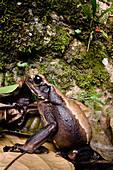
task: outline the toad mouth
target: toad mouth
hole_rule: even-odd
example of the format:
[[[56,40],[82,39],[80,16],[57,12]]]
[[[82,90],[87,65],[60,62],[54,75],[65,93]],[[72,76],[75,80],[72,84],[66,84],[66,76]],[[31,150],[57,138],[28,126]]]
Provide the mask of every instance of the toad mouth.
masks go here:
[[[36,90],[31,83],[25,82],[28,87],[33,94],[36,95],[37,99],[40,100],[48,101],[48,99],[46,99],[42,96],[38,94]]]

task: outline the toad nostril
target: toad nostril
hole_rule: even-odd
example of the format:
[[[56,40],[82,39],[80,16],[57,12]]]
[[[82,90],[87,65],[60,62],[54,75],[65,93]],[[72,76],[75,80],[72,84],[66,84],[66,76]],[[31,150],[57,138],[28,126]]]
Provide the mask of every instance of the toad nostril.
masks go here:
[[[27,76],[25,80],[26,82],[30,82],[30,83],[34,80],[29,76]]]

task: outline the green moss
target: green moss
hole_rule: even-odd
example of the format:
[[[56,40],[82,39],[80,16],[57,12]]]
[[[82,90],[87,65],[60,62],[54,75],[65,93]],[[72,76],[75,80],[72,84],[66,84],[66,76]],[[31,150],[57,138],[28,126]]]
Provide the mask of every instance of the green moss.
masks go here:
[[[70,39],[71,39],[69,34],[68,31],[69,30],[62,30],[64,29],[60,26],[57,26],[56,31],[56,37],[55,35],[54,40],[52,39],[49,44],[48,46],[53,50],[51,51],[60,51],[61,53],[65,53],[64,52],[66,48],[69,44],[70,43]]]
[[[103,68],[98,65],[96,67],[97,68],[96,71],[94,67],[94,72],[92,67],[92,69],[84,69],[86,70],[82,69],[82,70],[80,69],[76,71],[76,77],[75,75],[77,83],[80,87],[85,89],[89,89],[93,86],[98,86],[99,88],[102,84],[103,83],[107,80],[108,80],[109,76],[108,72]]]
[[[2,24],[1,25],[1,36],[3,52],[0,55],[1,55],[1,59],[3,62],[0,67],[2,70],[3,68],[4,63],[10,63],[21,59],[22,60],[27,60],[27,57],[28,58],[26,54],[30,55],[34,55],[35,58],[39,55],[45,56],[47,53],[56,52],[57,52],[56,56],[62,56],[69,44],[72,38],[69,34],[68,30],[64,30],[62,26],[56,26],[58,27],[56,28],[52,28],[50,29],[55,29],[55,36],[48,36],[45,27],[48,24],[52,25],[51,23],[52,19],[51,16],[54,10],[58,15],[58,16],[61,15],[66,19],[68,23],[71,22],[72,17],[75,21],[77,16],[77,18],[79,18],[78,14],[80,14],[78,7],[77,9],[76,7],[79,2],[79,1],[76,2],[72,0],[63,0],[59,1],[55,0],[55,1],[51,0],[31,2],[22,2],[22,5],[17,5],[17,1],[16,0],[12,1],[5,1],[0,3],[0,9],[2,14],[0,20]],[[34,18],[38,16],[38,23],[42,24],[41,27],[37,27],[36,23],[34,23]],[[45,41],[44,39],[45,37],[50,38],[50,40],[49,44],[44,45]],[[32,15],[30,15],[28,11],[29,7],[32,9]],[[26,9],[26,5],[27,3],[28,7]],[[56,24],[57,25],[57,21]]]
[[[75,54],[64,60],[65,53],[72,39],[77,38],[83,41],[87,44],[88,39],[90,30],[85,18],[81,9],[80,2],[79,0],[75,2],[74,0],[60,0],[62,1],[54,0],[41,0],[30,2],[32,1],[22,1],[22,6],[18,6],[16,0],[13,1],[5,1],[0,3],[0,9],[2,14],[0,19],[1,23],[1,30],[2,48],[3,50],[0,55],[1,55],[0,70],[6,73],[8,69],[8,72],[9,75],[4,78],[3,82],[8,82],[8,84],[14,82],[13,78],[9,78],[10,68],[6,67],[7,63],[15,63],[12,67],[16,67],[19,76],[21,77],[25,74],[26,70],[25,69],[19,70],[15,64],[19,61],[17,60],[26,61],[33,64],[32,68],[37,69],[39,73],[44,74],[49,80],[51,76],[54,76],[59,87],[67,89],[71,86],[74,78],[79,87],[89,90],[87,91],[95,91],[95,86],[102,86],[108,80],[109,76],[102,63],[103,58],[108,58],[108,54],[112,52],[108,49],[107,42],[102,42],[97,35],[98,34],[94,35],[94,38],[91,43],[89,52],[87,53],[83,50],[80,56],[79,53],[81,46],[75,51]],[[58,18],[62,15],[62,19],[59,24],[57,20],[53,23],[52,15],[53,13],[57,14]],[[79,35],[69,33],[70,29],[74,30],[79,28],[83,32]],[[60,61],[55,65],[50,64],[52,59],[60,58]],[[37,28],[36,22],[34,25],[34,18],[38,17],[38,22],[41,26]],[[32,16],[28,12],[28,7],[32,8]],[[50,26],[50,34],[48,34],[47,25]],[[51,40],[47,43],[44,42],[46,38]],[[55,33],[55,36],[49,35]],[[12,73],[11,77],[15,74]],[[66,29],[64,28],[66,23]],[[67,26],[69,23],[69,27]]]
[[[98,110],[96,111],[102,110],[102,107],[99,106],[97,102],[96,104],[94,101],[94,106],[93,107],[95,111]]]
[[[16,83],[15,79],[14,78],[14,73],[12,72],[7,72],[7,74],[5,76],[5,82],[8,82],[4,85],[12,85]]]
[[[30,2],[22,2],[22,5],[17,5],[17,1],[16,0],[12,1],[5,1],[0,3],[1,17],[0,19],[1,23],[0,27],[1,29],[1,36],[3,52],[0,54],[1,59],[3,62],[0,67],[2,70],[3,68],[4,63],[10,63],[21,59],[22,60],[27,60],[27,53],[29,56],[33,54],[35,58],[36,57],[38,52],[38,55],[43,55],[43,57],[47,53],[51,51],[55,51],[61,53],[60,55],[62,56],[62,54],[65,50],[69,44],[71,38],[69,35],[68,30],[63,30],[62,26],[58,26],[56,29],[56,36],[54,37],[48,36],[46,32],[47,30],[45,29],[46,24],[50,24],[51,26],[51,19],[52,21],[51,15],[54,10],[59,11],[66,11],[64,10],[63,10],[64,6],[67,12],[68,10],[70,5],[71,7],[74,2],[74,1],[67,0],[58,2],[59,1],[48,1],[50,0],[42,1],[37,1],[32,3]],[[46,37],[50,37],[51,41],[50,41],[49,45],[44,45],[44,38]],[[26,9],[26,3],[31,8],[33,12],[31,16],[28,11],[28,6]],[[43,24],[38,27],[34,21],[35,17],[38,17],[38,23]],[[69,11],[68,14],[69,16]]]
[[[76,55],[76,52],[74,57],[73,55],[70,61],[70,64],[75,66],[73,70],[75,70],[75,76],[73,73],[73,77],[77,80],[76,81],[79,87],[86,89],[92,89],[92,87],[97,86],[99,87],[109,79],[109,75],[107,71],[102,63],[103,58],[108,58],[108,54],[104,45],[102,44],[98,45],[98,47],[92,46],[91,46],[89,51],[88,53],[82,52],[82,56],[80,59],[79,55]],[[66,60],[69,62],[69,61],[67,58]]]

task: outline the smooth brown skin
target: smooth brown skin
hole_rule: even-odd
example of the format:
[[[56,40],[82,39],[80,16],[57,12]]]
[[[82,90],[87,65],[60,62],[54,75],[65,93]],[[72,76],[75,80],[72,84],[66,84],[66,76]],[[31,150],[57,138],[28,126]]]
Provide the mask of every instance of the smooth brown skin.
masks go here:
[[[40,146],[44,143],[44,141],[45,143],[50,136],[55,146],[60,150],[64,152],[71,153],[70,158],[74,159],[73,156],[74,155],[75,158],[78,153],[79,153],[79,149],[83,148],[87,148],[91,138],[91,128],[87,119],[87,118],[75,101],[68,98],[61,93],[57,87],[56,87],[52,84],[48,83],[44,76],[39,74],[35,75],[30,75],[25,78],[25,82],[26,84],[37,97],[43,97],[42,101],[38,102],[38,109],[41,116],[44,127],[28,139],[25,144],[21,145],[20,144],[16,144],[12,147],[7,148],[7,145],[4,150],[6,151],[10,149],[10,150],[14,150],[16,148],[20,149],[22,151],[30,153],[35,153],[47,152],[49,151],[45,148]],[[85,153],[86,151],[88,149],[85,149]]]

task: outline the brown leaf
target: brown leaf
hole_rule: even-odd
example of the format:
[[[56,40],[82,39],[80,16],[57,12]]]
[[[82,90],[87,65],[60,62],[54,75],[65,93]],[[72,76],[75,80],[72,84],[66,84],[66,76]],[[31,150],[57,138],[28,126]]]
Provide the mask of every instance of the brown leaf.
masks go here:
[[[100,120],[100,122],[98,122],[98,119],[96,119],[94,114],[90,112],[92,111],[89,109],[80,102],[77,101],[77,103],[83,111],[85,113],[86,117],[88,117],[92,130],[92,138],[90,144],[91,148],[102,156],[105,160],[112,161],[113,161],[113,146],[111,142],[110,138],[113,138],[110,135],[110,133],[106,133],[109,129],[107,125],[107,122],[105,122],[107,118],[106,116],[105,119],[104,123],[103,120],[104,116],[101,115]]]
[[[113,161],[113,146],[110,140],[106,134],[103,128],[102,127],[101,123],[99,122],[98,121],[96,118],[94,118],[93,114],[91,118],[90,117],[90,122],[92,129],[92,138],[90,144],[93,150],[97,151],[105,160]]]
[[[29,154],[27,153],[23,154],[19,152],[3,152],[3,147],[6,145],[11,146],[15,143],[24,143],[26,140],[26,138],[20,138],[16,136],[6,135],[0,139],[0,170],[4,170],[7,166],[8,168],[8,170],[20,170],[20,166],[22,170],[35,170],[39,169],[44,170],[58,170],[56,169],[63,170],[73,170],[75,169],[73,164],[68,161],[60,156],[56,156],[55,151],[55,150],[54,146],[50,143],[45,143],[44,146],[48,148],[50,152],[48,154],[42,153],[44,154]]]
[[[89,117],[91,113],[91,110],[82,103],[76,100],[75,99],[76,102],[85,114],[87,118],[88,117]]]

